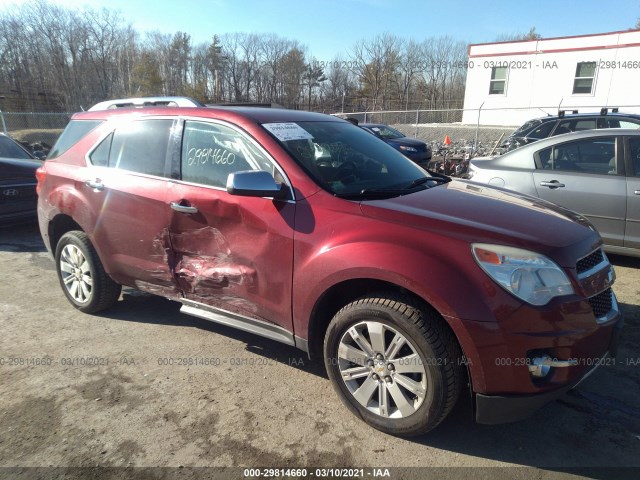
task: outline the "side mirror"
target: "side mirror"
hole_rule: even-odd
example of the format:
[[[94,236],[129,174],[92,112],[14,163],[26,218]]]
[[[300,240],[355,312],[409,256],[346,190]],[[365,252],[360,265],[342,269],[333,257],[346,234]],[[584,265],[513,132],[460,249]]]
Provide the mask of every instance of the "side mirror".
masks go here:
[[[272,175],[265,171],[242,171],[229,174],[226,187],[229,194],[233,195],[255,197],[264,197],[277,199],[286,197],[286,187],[282,184],[277,183]]]

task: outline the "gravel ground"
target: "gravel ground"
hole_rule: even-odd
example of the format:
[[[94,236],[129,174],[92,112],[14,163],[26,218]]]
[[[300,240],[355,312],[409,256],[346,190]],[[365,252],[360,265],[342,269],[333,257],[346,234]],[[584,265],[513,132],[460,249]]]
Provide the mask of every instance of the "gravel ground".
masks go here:
[[[472,423],[469,401],[461,401],[447,420],[430,434],[409,441],[375,431],[350,414],[335,395],[319,362],[309,362],[305,355],[286,346],[183,315],[177,303],[126,289],[116,307],[101,315],[85,315],[71,307],[60,290],[53,265],[34,226],[0,229],[0,262],[3,272],[0,288],[0,467],[21,467],[16,469],[0,469],[0,476],[7,478],[33,478],[36,473],[63,474],[68,478],[132,478],[132,473],[95,467],[186,467],[173,470],[134,470],[146,478],[160,478],[167,472],[185,472],[201,478],[213,470],[194,470],[190,467],[472,467],[476,469],[390,470],[391,478],[428,478],[461,478],[467,474],[488,479],[507,471],[509,477],[533,479],[590,477],[609,478],[611,473],[597,467],[640,467],[640,260],[612,257],[618,277],[615,289],[626,317],[621,347],[615,364],[600,368],[577,389],[526,420],[509,425],[483,426]],[[632,478],[639,470],[619,470],[615,476]],[[57,470],[20,470],[24,467],[61,467]],[[508,470],[478,470],[483,467],[504,467]],[[229,475],[242,476],[235,469]]]

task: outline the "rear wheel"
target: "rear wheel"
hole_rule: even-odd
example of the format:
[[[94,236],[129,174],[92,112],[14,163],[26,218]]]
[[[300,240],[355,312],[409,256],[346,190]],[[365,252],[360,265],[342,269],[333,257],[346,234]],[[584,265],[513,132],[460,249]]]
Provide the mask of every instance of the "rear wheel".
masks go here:
[[[113,305],[119,298],[121,291],[121,286],[113,281],[106,272],[93,246],[85,233],[81,231],[70,231],[62,236],[57,244],[55,256],[56,267],[60,284],[67,298],[74,307],[86,313],[94,313],[105,309]]]
[[[436,427],[449,413],[457,401],[463,378],[460,363],[460,352],[456,339],[436,312],[412,299],[389,294],[382,294],[362,298],[347,305],[337,313],[329,325],[325,338],[324,351],[326,368],[336,390],[347,407],[366,422],[379,430],[395,435],[409,436],[422,434]]]

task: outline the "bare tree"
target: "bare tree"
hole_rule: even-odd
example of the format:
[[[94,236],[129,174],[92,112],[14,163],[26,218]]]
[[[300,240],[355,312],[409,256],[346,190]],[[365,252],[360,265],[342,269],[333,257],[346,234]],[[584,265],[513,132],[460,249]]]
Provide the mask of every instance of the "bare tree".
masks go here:
[[[346,60],[339,56],[332,62],[316,62],[301,42],[274,34],[232,33],[219,36],[213,34],[209,42],[194,44],[189,34],[179,31],[173,34],[151,32],[142,37],[115,11],[109,9],[67,8],[46,0],[29,0],[20,7],[0,12],[0,92],[4,96],[3,109],[72,111],[105,99],[131,95],[188,95],[205,102],[275,102],[291,108],[303,108],[331,111],[420,107],[439,107],[461,101],[464,95],[466,52],[464,43],[443,37],[420,41],[409,40],[387,33],[356,42]],[[540,38],[533,27],[525,37]]]
[[[400,56],[401,40],[393,35],[387,33],[377,36],[370,40],[360,40],[353,48],[351,58],[354,72],[358,75],[362,86],[362,94],[370,98],[372,102],[372,109],[374,110],[383,105],[388,91],[388,87],[399,61]]]

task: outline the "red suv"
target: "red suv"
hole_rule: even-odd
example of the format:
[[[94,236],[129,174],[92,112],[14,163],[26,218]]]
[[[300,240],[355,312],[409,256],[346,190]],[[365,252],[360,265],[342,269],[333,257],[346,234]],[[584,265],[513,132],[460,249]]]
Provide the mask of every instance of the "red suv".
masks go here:
[[[436,427],[450,412],[467,382],[473,395],[475,418],[482,423],[500,423],[521,418],[572,388],[613,352],[622,321],[612,288],[615,273],[602,250],[601,237],[584,217],[538,198],[427,173],[389,145],[348,122],[321,114],[287,110],[235,107],[146,106],[138,109],[133,101],[126,107],[76,113],[38,173],[40,230],[48,249],[53,253],[62,290],[73,306],[89,314],[105,309],[118,301],[122,284],[182,302],[182,312],[291,344],[323,360],[336,391],[350,410],[375,428],[396,435],[417,435]]]

